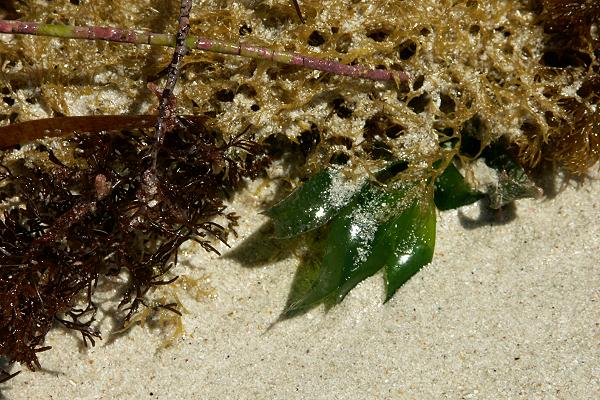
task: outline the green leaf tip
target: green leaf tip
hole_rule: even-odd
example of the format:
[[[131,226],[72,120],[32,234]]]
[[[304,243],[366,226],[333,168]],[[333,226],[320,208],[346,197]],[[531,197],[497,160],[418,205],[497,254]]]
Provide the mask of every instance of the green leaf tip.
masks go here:
[[[381,204],[383,190],[373,185],[367,185],[344,207],[338,215],[333,218],[328,234],[325,240],[325,250],[321,265],[320,275],[315,283],[301,299],[290,306],[286,312],[293,312],[319,302],[334,294],[347,279],[349,274],[356,269],[358,260],[368,254],[369,248],[378,225],[374,209]]]
[[[436,228],[436,215],[434,203],[431,198],[423,197],[414,201],[412,205],[396,218],[387,222],[384,226],[385,235],[382,239],[391,249],[385,262],[386,296],[386,302],[390,299],[398,289],[423,267],[432,261],[435,246]]]

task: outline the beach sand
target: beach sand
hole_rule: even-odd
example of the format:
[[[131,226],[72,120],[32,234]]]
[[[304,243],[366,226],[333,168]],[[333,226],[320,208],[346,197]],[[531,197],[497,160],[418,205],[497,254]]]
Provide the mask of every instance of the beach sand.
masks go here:
[[[25,370],[2,388],[2,399],[328,399],[595,399],[600,398],[600,257],[599,250],[600,218],[600,182],[591,180],[577,188],[573,182],[552,199],[519,201],[513,213],[480,215],[479,204],[439,214],[435,260],[401,288],[392,300],[385,304],[383,282],[380,273],[357,286],[341,304],[327,311],[322,305],[292,319],[276,322],[285,304],[299,261],[281,254],[286,248],[272,249],[266,240],[261,251],[260,240],[249,250],[236,250],[266,219],[255,212],[265,206],[251,189],[240,194],[229,209],[245,216],[239,229],[239,238],[232,241],[234,255],[219,257],[202,251],[182,261],[179,271],[197,278],[208,275],[215,295],[199,301],[180,296],[189,312],[182,317],[186,333],[165,349],[160,348],[166,336],[147,327],[134,327],[127,333],[111,340],[108,334],[93,349],[82,349],[78,337],[55,329],[46,341],[55,348],[39,355],[45,370],[33,373]],[[280,252],[274,262],[258,262],[267,255]]]

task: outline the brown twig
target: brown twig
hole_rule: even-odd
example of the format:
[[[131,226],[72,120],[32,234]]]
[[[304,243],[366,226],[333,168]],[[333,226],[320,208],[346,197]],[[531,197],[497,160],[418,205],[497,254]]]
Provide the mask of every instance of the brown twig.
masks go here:
[[[305,25],[306,21],[301,11],[299,4],[297,0],[292,0],[293,5],[295,9],[296,13],[300,20],[303,25],[304,23]]]
[[[176,46],[175,51],[167,71],[167,82],[161,94],[156,125],[155,140],[152,157],[152,170],[155,171],[158,152],[164,140],[165,135],[175,127],[175,100],[173,94],[177,80],[180,74],[179,63],[188,50],[184,44],[190,29],[190,24],[189,15],[191,10],[192,4],[191,0],[181,0],[180,13],[178,21],[178,30],[176,36]]]
[[[0,150],[13,146],[27,143],[37,139],[48,137],[68,136],[77,133],[99,133],[105,131],[117,131],[148,128],[155,126],[157,115],[111,115],[77,116],[47,118],[22,122],[8,125],[0,127]],[[199,124],[205,122],[206,117],[202,116],[186,115],[181,115],[177,117]]]

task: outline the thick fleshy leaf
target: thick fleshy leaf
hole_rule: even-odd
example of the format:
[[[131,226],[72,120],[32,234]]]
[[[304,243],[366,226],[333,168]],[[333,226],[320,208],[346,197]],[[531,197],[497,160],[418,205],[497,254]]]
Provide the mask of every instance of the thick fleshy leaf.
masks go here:
[[[330,221],[352,198],[361,187],[360,183],[352,182],[346,179],[341,172],[334,168],[329,168],[318,173],[299,187],[288,196],[268,210],[266,214],[270,217],[274,225],[274,238],[290,238],[315,229]]]
[[[435,234],[436,228],[435,209],[431,200],[416,197],[411,199],[408,208],[401,210],[379,225],[373,241],[371,241],[368,258],[355,269],[346,269],[342,275],[343,281],[336,293],[336,302],[340,301],[360,282],[385,267],[386,273],[386,301],[393,296],[396,290],[418,271],[421,267],[431,262],[435,244]],[[396,197],[393,201],[402,202],[407,191],[398,191],[392,195]]]
[[[343,266],[342,271],[342,278],[336,293],[336,302],[340,302],[357,284],[377,272],[385,266],[385,261],[395,250],[397,243],[390,235],[387,228],[389,224],[399,220],[406,211],[402,209],[407,206],[407,198],[415,195],[414,191],[419,189],[413,185],[399,188],[389,188],[385,190],[381,190],[371,200],[365,214],[361,208],[353,213],[353,225],[354,230],[368,231],[367,227],[376,225],[376,229],[372,239],[365,243],[359,249],[357,256]],[[395,226],[398,231],[402,230],[403,226]]]
[[[498,180],[497,185],[491,187],[488,194],[490,199],[490,207],[494,209],[498,209],[515,200],[525,198],[533,198],[540,197],[543,193],[541,189],[529,178],[523,168],[499,145],[493,145],[487,152],[483,154],[487,165],[497,171]]]
[[[373,251],[373,257],[380,256],[385,257],[386,301],[390,299],[399,287],[401,286],[425,265],[431,262],[434,253],[436,230],[436,213],[432,196],[428,195],[415,199],[411,205],[398,216],[388,221],[381,226],[381,235]]]
[[[389,204],[384,200],[387,196],[384,190],[372,185],[366,185],[359,193],[333,220],[327,237],[325,241],[325,251],[318,280],[308,292],[298,301],[294,303],[287,309],[285,313],[292,313],[298,310],[319,302],[331,295],[342,286],[352,272],[360,267],[368,257],[379,225],[379,218],[382,214],[384,207]]]
[[[445,170],[436,178],[435,185],[434,200],[436,207],[440,210],[448,210],[458,208],[476,202],[485,195],[472,189],[466,181],[455,165],[451,162]]]
[[[336,302],[340,302],[350,290],[363,280],[385,267],[387,272],[386,280],[389,298],[398,287],[432,259],[435,237],[435,209],[429,188],[413,185],[396,189],[384,189],[371,184],[364,188],[342,212],[333,219],[329,233],[325,241],[325,250],[319,278],[313,286],[301,299],[290,306],[286,312],[291,313],[321,301],[332,295]],[[423,198],[422,190],[428,193]]]

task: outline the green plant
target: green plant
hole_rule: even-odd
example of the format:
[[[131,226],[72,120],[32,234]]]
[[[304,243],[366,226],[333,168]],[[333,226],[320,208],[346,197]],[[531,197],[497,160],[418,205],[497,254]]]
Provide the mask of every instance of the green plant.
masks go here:
[[[381,269],[385,269],[386,301],[409,279],[433,258],[436,228],[436,209],[447,210],[461,207],[482,199],[485,194],[471,188],[452,161],[454,151],[449,150],[445,158],[434,163],[430,177],[406,177],[401,174],[407,167],[406,162],[395,162],[381,170],[354,182],[344,176],[340,167],[327,169],[318,173],[267,212],[273,223],[275,237],[284,239],[294,237],[327,226],[320,274],[310,290],[290,304],[283,314],[289,315],[327,299],[339,303],[354,286]],[[498,209],[520,198],[540,196],[539,190],[520,167],[498,143],[484,150],[482,154],[488,165],[497,172],[497,185],[488,188],[487,196],[490,207]]]

